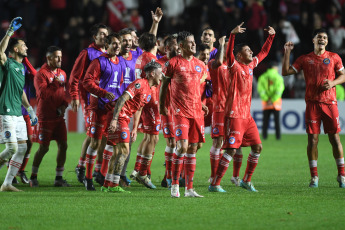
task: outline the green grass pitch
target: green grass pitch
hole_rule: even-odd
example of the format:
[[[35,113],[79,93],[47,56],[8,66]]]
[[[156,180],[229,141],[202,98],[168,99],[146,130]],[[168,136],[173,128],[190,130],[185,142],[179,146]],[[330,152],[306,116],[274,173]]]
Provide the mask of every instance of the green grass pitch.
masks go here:
[[[232,163],[222,181],[222,187],[229,192],[223,194],[207,192],[208,180],[210,174],[209,151],[212,142],[208,134],[204,145],[197,155],[197,166],[194,179],[195,190],[206,198],[183,198],[184,191],[181,187],[181,199],[172,199],[168,189],[159,186],[164,173],[164,157],[165,141],[161,135],[152,164],[152,181],[157,186],[157,190],[150,190],[134,182],[129,190],[132,194],[101,193],[97,183],[95,192],[89,192],[77,181],[74,169],[78,161],[84,134],[68,133],[68,153],[64,176],[73,187],[67,188],[57,188],[53,187],[56,163],[56,144],[52,141],[51,146],[40,167],[38,177],[40,188],[31,188],[27,185],[19,184],[18,188],[25,191],[21,193],[0,193],[0,229],[149,229],[334,229],[342,229],[344,225],[344,219],[345,189],[340,189],[336,181],[337,171],[327,136],[320,136],[318,165],[320,181],[317,189],[308,188],[310,177],[306,152],[307,135],[283,135],[281,141],[276,141],[272,135],[268,140],[263,142],[263,150],[257,167],[252,180],[259,193],[252,193],[231,184]],[[128,176],[133,169],[138,141],[133,146],[132,155],[128,169]],[[38,147],[35,142],[27,168],[30,177],[33,156]],[[243,148],[244,158],[241,171],[242,177],[245,169],[249,148]],[[0,172],[1,184],[5,176],[6,169],[2,168]],[[142,140],[142,135],[138,135],[138,140]]]

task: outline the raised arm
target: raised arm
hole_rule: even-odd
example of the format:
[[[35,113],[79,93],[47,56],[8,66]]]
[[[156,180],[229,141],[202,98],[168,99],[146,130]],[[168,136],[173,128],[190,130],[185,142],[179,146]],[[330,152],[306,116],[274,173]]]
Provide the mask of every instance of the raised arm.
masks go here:
[[[166,76],[165,76],[162,78],[162,82],[161,84],[159,96],[160,110],[160,114],[165,115],[167,115],[168,112],[165,104],[166,100],[167,90],[169,85],[172,79]]]
[[[263,60],[268,54],[272,45],[274,37],[275,37],[275,33],[276,33],[273,27],[268,26],[268,28],[264,30],[267,31],[269,35],[266,40],[261,50],[256,57],[258,59],[258,63],[257,64]]]
[[[212,69],[215,69],[222,65],[224,57],[224,49],[226,48],[224,48],[226,36],[224,36],[219,39],[219,46],[218,51],[216,55],[215,61],[213,62],[212,63]]]
[[[151,12],[152,16],[152,20],[153,20],[151,28],[149,32],[150,33],[155,35],[156,36],[157,36],[158,26],[161,19],[163,15],[163,10],[162,12],[161,8],[157,7],[156,12],[155,10],[155,14],[152,10]]]
[[[21,17],[17,17],[12,20],[8,29],[5,36],[3,38],[0,43],[0,64],[3,65],[6,63],[7,59],[7,57],[5,53],[6,49],[7,49],[10,38],[16,30],[17,30],[21,27],[22,23],[22,19]]]
[[[227,60],[227,64],[230,68],[232,66],[235,60],[233,53],[234,46],[235,34],[240,33],[244,33],[246,29],[247,28],[242,28],[242,26],[244,23],[243,21],[241,24],[237,26],[231,31],[230,35],[227,49],[226,54]]]
[[[292,49],[293,51],[294,46],[292,42],[290,41],[286,43],[285,42],[284,49],[284,54],[282,66],[282,75],[285,76],[291,75],[296,73],[294,69],[290,65],[290,54]]]

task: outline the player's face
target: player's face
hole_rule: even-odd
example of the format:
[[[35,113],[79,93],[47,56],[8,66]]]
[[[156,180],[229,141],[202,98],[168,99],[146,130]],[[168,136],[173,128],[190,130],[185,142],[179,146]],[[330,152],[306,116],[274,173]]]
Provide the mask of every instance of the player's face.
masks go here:
[[[108,36],[108,30],[104,28],[100,28],[98,31],[97,35],[95,37],[94,35],[95,44],[98,46],[103,46],[101,47],[105,46],[105,37]]]
[[[210,29],[209,29],[207,30],[206,30],[202,33],[201,40],[202,43],[210,47],[213,47],[213,44],[215,41],[216,40],[214,35],[214,31]]]
[[[27,57],[27,52],[28,48],[25,43],[24,41],[20,40],[19,39],[18,43],[14,49],[18,56],[23,57]]]
[[[49,57],[48,55],[48,59],[49,61],[50,67],[55,68],[61,68],[62,58],[62,52],[60,50],[53,52]]]
[[[130,34],[124,34],[126,35],[122,35],[122,42],[121,47],[122,45],[121,53],[129,53],[131,48],[132,48],[133,42],[132,35]]]
[[[210,49],[205,49],[204,51],[200,51],[198,59],[204,62],[204,63],[206,66],[208,62],[210,57]]]
[[[167,37],[163,37],[165,38],[159,38],[157,41],[158,45],[157,48],[161,53],[165,54],[165,51],[164,42]]]
[[[250,63],[253,59],[252,54],[253,56],[253,53],[251,49],[250,50],[249,46],[244,46],[243,48],[242,46],[242,51],[240,52],[241,58],[244,63]]]
[[[319,49],[324,50],[325,50],[326,47],[328,43],[328,37],[326,33],[321,33],[317,34],[313,39],[314,47],[314,49],[321,50]]]
[[[153,80],[153,84],[154,86],[159,85],[159,84],[162,79],[162,68],[159,68],[154,71]]]
[[[181,43],[182,45],[181,50],[182,48],[183,55],[194,55],[196,52],[196,44],[194,38],[194,36],[188,36],[186,40]]]
[[[111,43],[108,48],[107,51],[107,52],[109,55],[109,56],[113,57],[117,55],[119,55],[121,48],[121,42],[118,38],[114,37],[113,36]]]
[[[169,45],[168,43],[168,46],[166,48],[166,52],[169,53],[169,57],[171,58],[176,56],[178,52],[179,47],[178,46],[177,40],[175,39],[173,39]]]
[[[137,35],[135,31],[132,31],[131,33],[133,41],[132,49],[133,48],[134,49],[138,47],[139,46],[138,39]]]

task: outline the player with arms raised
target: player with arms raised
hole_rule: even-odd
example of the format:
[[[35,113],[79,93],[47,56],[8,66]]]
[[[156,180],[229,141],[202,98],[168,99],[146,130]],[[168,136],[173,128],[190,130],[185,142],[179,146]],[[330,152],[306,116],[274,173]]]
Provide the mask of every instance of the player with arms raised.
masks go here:
[[[262,148],[262,146],[258,130],[254,120],[251,115],[250,111],[252,92],[253,70],[267,55],[271,46],[275,35],[275,31],[272,27],[268,27],[267,31],[269,35],[259,54],[253,58],[251,49],[246,44],[238,44],[234,49],[234,42],[236,34],[245,32],[245,28],[242,28],[242,23],[234,28],[231,32],[227,49],[227,63],[230,73],[230,79],[229,86],[225,108],[225,127],[224,131],[225,135],[223,147],[226,151],[220,160],[215,177],[209,187],[209,191],[214,192],[225,192],[220,185],[221,180],[225,173],[233,156],[235,155],[237,150],[241,147],[251,146],[251,150],[247,162],[247,166],[244,177],[240,182],[240,186],[250,191],[257,191],[251,182],[252,175],[257,165]]]
[[[339,135],[340,130],[339,115],[337,104],[335,86],[345,82],[344,67],[341,59],[338,54],[330,52],[325,49],[328,43],[328,37],[326,29],[317,29],[313,35],[314,51],[308,54],[303,55],[296,60],[291,67],[289,61],[291,51],[294,47],[292,42],[287,42],[284,47],[285,51],[283,60],[282,75],[285,76],[298,73],[303,70],[306,86],[306,95],[305,93],[306,109],[305,117],[306,125],[306,131],[308,135],[308,141],[307,152],[311,176],[311,181],[309,187],[318,187],[318,176],[317,167],[318,151],[317,147],[318,143],[318,137],[320,133],[321,120],[324,126],[324,132],[328,134],[329,140],[332,146],[333,154],[338,170],[338,175],[337,180],[340,188],[345,188],[345,179],[343,149]],[[338,76],[336,79],[336,73]]]

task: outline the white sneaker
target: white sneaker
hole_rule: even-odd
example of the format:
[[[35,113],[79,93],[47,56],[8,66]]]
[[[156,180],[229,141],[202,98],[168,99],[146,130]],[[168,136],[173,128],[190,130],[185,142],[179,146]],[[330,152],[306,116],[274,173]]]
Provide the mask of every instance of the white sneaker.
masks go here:
[[[193,189],[189,189],[187,190],[186,188],[185,192],[184,197],[196,197],[201,198],[205,196],[200,195]]]
[[[133,170],[133,171],[130,175],[130,179],[135,180],[136,180],[137,174],[138,176],[138,171]]]
[[[340,189],[341,188],[345,188],[345,176],[338,175],[337,180],[339,184]]]
[[[2,184],[1,189],[0,187],[0,191],[5,192],[22,192],[22,190],[20,190],[14,187],[13,185],[9,184],[8,185]]]
[[[179,184],[174,184],[176,185],[171,185],[171,197],[175,198],[179,198],[180,196],[179,188]]]
[[[315,176],[311,178],[311,183],[310,181],[309,187],[314,188],[318,188],[318,184],[319,178],[316,176]]]
[[[241,179],[238,177],[232,177],[231,180],[232,183],[236,185],[234,186],[238,186],[236,187],[240,186],[240,183]]]

